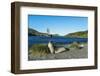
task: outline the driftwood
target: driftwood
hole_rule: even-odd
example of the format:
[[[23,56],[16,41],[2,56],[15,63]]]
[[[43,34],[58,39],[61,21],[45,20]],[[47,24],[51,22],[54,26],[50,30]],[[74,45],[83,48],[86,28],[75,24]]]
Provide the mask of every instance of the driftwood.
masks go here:
[[[55,50],[55,53],[59,53],[64,51],[67,50],[63,47],[59,47],[61,48],[57,48],[57,50]]]
[[[67,49],[63,47],[59,47],[55,49],[52,43],[49,41],[48,46],[49,49],[51,54],[55,53],[59,53],[65,51]]]

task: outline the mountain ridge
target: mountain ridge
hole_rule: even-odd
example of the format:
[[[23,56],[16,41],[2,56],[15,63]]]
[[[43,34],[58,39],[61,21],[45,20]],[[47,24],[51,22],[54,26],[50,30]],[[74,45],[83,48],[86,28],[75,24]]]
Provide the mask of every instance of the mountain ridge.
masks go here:
[[[86,31],[80,31],[71,33],[64,35],[64,37],[73,38],[73,37],[78,38],[87,38],[88,36],[88,30],[84,30]],[[51,34],[40,32],[31,28],[28,28],[28,35],[31,36],[51,36],[49,35],[56,36],[61,36],[58,34]]]
[[[79,38],[77,37],[81,38],[79,37],[86,38],[88,37],[88,30],[84,30],[86,31],[81,31],[70,33],[64,36],[67,37],[72,37],[70,38],[75,37]]]

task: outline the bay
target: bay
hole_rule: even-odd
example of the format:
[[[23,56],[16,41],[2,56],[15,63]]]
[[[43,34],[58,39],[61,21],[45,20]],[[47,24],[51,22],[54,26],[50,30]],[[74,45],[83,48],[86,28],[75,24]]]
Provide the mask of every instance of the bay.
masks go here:
[[[34,44],[40,44],[45,43],[46,44],[50,41],[51,41],[56,44],[69,44],[75,42],[80,42],[78,43],[83,42],[87,42],[88,40],[88,38],[73,38],[59,37],[55,37],[41,36],[28,36],[28,47],[30,47]]]

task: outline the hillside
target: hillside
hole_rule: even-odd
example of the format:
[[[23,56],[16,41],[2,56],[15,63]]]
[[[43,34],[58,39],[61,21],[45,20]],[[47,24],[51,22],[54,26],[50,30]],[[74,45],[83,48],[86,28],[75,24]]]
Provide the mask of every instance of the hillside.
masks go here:
[[[46,33],[42,33],[30,28],[28,28],[28,35],[31,36],[48,36],[48,34]]]
[[[53,35],[51,36],[56,36],[56,37],[60,35],[58,34],[50,34],[50,35],[47,33],[43,33],[38,31],[31,28],[28,28],[28,35],[31,36],[48,36]]]
[[[74,37],[79,38],[87,38],[88,34],[88,33],[87,29],[86,31],[82,31],[70,33],[64,36],[66,37],[70,37],[70,38]],[[28,35],[31,36],[49,36],[49,34],[47,33],[43,33],[38,31],[31,28],[28,28]],[[58,34],[52,34],[52,36],[61,36]]]
[[[73,38],[71,37],[83,38],[87,38],[88,36],[88,31],[86,30],[87,31],[82,31],[71,33],[70,33],[64,36],[66,37],[70,37]]]

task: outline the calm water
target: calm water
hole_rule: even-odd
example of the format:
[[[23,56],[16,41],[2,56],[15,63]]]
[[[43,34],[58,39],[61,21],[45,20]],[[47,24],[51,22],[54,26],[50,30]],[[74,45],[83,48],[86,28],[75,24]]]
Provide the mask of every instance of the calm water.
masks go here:
[[[29,36],[28,39],[28,45],[29,47],[33,44],[45,43],[49,43],[47,42],[52,41],[54,43],[68,44],[74,42],[87,42],[88,39],[86,38],[72,38],[58,37],[54,37],[50,38],[52,37],[39,36]]]

